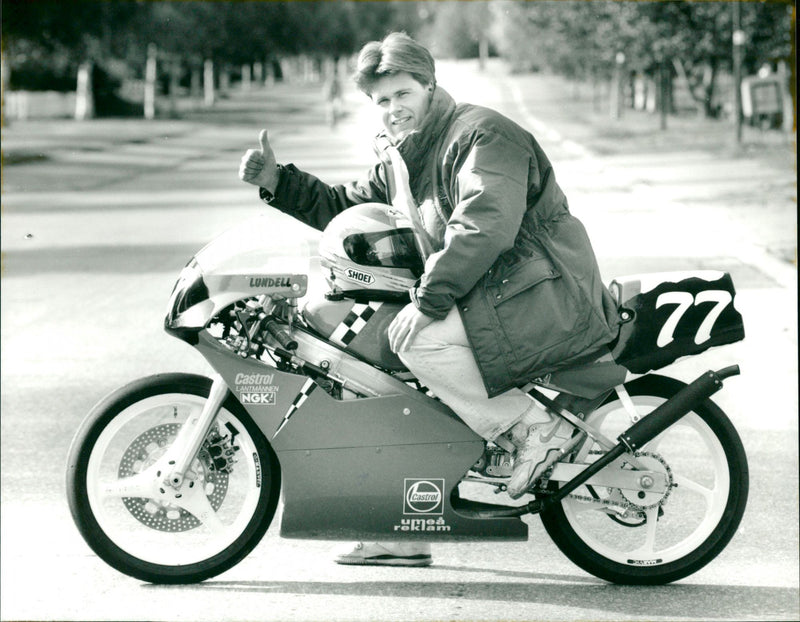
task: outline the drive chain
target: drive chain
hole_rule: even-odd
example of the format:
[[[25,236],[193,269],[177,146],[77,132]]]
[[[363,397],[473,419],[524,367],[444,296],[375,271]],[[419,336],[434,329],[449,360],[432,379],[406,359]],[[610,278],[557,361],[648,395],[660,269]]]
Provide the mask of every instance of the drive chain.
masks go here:
[[[655,502],[649,505],[643,505],[637,504],[629,500],[620,492],[621,500],[604,499],[591,497],[572,493],[565,497],[575,500],[605,506],[614,506],[619,507],[626,511],[632,510],[638,512],[644,512],[655,507],[664,505],[669,497],[675,485],[671,468],[665,460],[659,455],[653,452],[635,452],[634,457],[647,457],[652,458],[659,462],[664,468],[668,481],[667,489],[664,495]],[[551,467],[542,482],[546,484],[546,479],[552,471],[553,467]],[[590,454],[602,455],[605,452],[594,451]],[[608,488],[609,491],[620,490]]]

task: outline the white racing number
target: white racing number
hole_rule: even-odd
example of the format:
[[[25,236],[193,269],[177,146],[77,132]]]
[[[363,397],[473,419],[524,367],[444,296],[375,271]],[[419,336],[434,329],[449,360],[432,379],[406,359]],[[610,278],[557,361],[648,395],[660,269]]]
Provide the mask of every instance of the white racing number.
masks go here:
[[[658,347],[664,347],[673,341],[675,329],[683,316],[690,307],[709,302],[716,302],[699,326],[693,341],[699,345],[710,339],[712,327],[724,309],[733,300],[730,292],[723,290],[705,290],[700,292],[695,296],[688,292],[675,291],[662,293],[656,301],[656,308],[671,304],[677,305],[675,309],[670,315],[658,335],[656,343]]]

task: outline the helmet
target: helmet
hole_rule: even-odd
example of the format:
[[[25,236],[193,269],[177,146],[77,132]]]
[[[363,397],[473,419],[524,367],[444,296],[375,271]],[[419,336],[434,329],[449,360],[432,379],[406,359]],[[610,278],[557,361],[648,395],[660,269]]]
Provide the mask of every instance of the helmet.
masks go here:
[[[322,266],[327,269],[326,279],[333,289],[343,292],[407,292],[422,274],[424,266],[412,228],[397,225],[402,216],[390,206],[377,203],[366,203],[350,207],[332,219],[324,231],[319,246]]]

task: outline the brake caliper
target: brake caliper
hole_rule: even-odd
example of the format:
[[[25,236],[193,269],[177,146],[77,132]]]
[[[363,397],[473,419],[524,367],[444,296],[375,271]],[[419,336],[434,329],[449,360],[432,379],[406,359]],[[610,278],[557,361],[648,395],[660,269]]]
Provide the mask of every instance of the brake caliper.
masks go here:
[[[234,439],[238,432],[231,424],[225,424],[230,434],[222,435],[217,427],[212,428],[205,441],[200,453],[201,460],[206,464],[209,470],[229,474],[233,471],[233,465],[237,462],[236,453],[239,449],[238,445],[234,445]]]

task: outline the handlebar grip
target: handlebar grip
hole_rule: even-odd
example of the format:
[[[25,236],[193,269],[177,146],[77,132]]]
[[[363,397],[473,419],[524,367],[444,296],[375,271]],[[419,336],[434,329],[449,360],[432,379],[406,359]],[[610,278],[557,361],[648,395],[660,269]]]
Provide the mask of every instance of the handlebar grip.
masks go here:
[[[716,372],[717,376],[722,380],[730,377],[738,375],[741,373],[738,365],[731,365],[733,366],[726,367]]]
[[[274,320],[268,320],[265,325],[265,327],[270,334],[275,338],[282,347],[288,351],[293,351],[297,349],[298,345],[297,341],[293,339],[288,331],[283,328]]]

